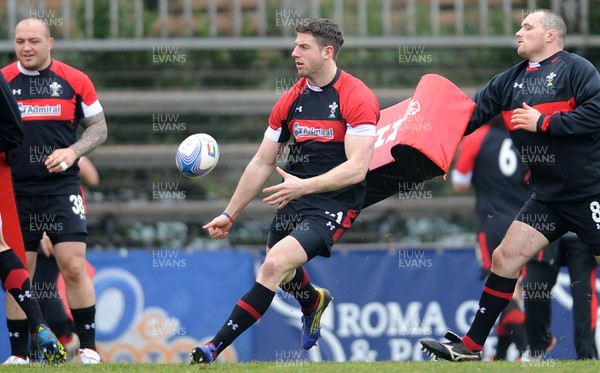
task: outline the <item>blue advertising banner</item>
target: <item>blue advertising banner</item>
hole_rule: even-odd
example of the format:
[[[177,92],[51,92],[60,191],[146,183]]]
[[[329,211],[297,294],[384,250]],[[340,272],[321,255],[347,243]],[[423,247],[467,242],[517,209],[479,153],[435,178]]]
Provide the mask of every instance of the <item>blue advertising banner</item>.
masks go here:
[[[441,339],[449,328],[462,335],[467,331],[477,309],[483,281],[479,279],[479,270],[473,249],[430,250],[418,249],[397,249],[391,248],[336,253],[330,258],[317,258],[305,266],[314,285],[329,289],[334,299],[322,317],[322,337],[315,348],[305,352],[300,346],[301,314],[297,302],[286,293],[279,291],[266,315],[221,355],[220,359],[230,361],[266,360],[279,362],[283,365],[301,365],[310,361],[331,360],[335,361],[410,360],[426,359],[417,340],[425,337]],[[237,300],[251,287],[261,260],[255,251],[233,250],[190,252],[174,249],[141,250],[90,252],[87,257],[96,269],[94,280],[97,300],[97,317],[96,321],[98,348],[105,361],[136,362],[188,362],[191,349],[211,338],[226,320]],[[553,331],[559,343],[547,357],[557,359],[575,359],[569,275],[562,271],[551,295],[553,305]],[[10,353],[5,322],[0,322],[0,359],[4,360]],[[495,350],[495,329],[485,345],[484,356],[489,357]],[[33,290],[37,297],[43,297],[44,289]],[[0,302],[4,302],[4,293],[0,291]]]
[[[97,302],[96,331],[98,351],[105,361],[124,362],[189,362],[189,354],[193,348],[211,338],[222,325],[234,305],[254,279],[254,257],[250,251],[190,252],[174,249],[147,250],[138,249],[118,252],[89,251],[87,259],[95,268],[94,282]],[[222,354],[221,359],[233,361],[253,359],[251,330],[239,338],[233,347]],[[3,360],[10,355],[6,322],[0,322],[1,356]]]
[[[308,351],[302,350],[300,342],[301,315],[297,302],[286,293],[279,291],[271,307],[255,331],[255,358],[259,360],[277,360],[283,365],[297,366],[309,361],[331,360],[335,361],[412,360],[428,359],[420,349],[419,338],[442,339],[448,329],[462,335],[466,333],[478,308],[478,301],[483,285],[473,249],[444,250],[403,249],[391,251],[377,250],[353,251],[347,254],[334,254],[330,259],[318,258],[305,265],[311,280],[316,286],[328,288],[334,298],[322,319],[322,336],[316,347]],[[553,300],[553,330],[559,343],[547,357],[557,359],[575,359],[573,340],[570,286],[567,273],[562,273],[551,296]],[[488,358],[494,353],[497,340],[494,329],[485,346],[484,357]],[[514,346],[508,358],[515,357]]]

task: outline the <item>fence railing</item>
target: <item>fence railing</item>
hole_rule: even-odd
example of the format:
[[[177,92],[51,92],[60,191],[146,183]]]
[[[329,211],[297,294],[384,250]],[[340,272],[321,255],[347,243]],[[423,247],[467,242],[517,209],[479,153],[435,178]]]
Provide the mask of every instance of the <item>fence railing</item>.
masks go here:
[[[0,19],[5,19],[0,51],[11,51],[14,28],[19,19],[32,16],[45,19],[57,41],[56,49],[107,51],[132,50],[144,50],[158,45],[172,44],[188,49],[250,49],[289,48],[294,26],[312,17],[326,17],[336,20],[344,31],[348,48],[379,48],[409,44],[452,47],[466,46],[505,47],[514,45],[514,33],[526,13],[539,6],[548,4],[564,16],[569,27],[568,46],[600,46],[600,35],[590,33],[590,0],[553,0],[547,1],[525,0],[385,0],[376,1],[360,0],[308,0],[302,1],[280,0],[159,0],[150,2],[142,0],[1,0]]]

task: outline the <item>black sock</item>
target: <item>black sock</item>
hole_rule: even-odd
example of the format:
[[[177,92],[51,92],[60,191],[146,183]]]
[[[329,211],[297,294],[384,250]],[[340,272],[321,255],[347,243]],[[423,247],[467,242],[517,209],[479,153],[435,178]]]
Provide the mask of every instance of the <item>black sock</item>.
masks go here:
[[[310,315],[316,307],[318,303],[319,294],[310,282],[306,270],[302,267],[297,267],[294,278],[290,281],[284,284],[280,284],[280,288],[294,297],[299,303],[305,316]]]
[[[257,282],[255,282],[254,286],[238,301],[227,321],[211,341],[217,348],[217,355],[232,343],[240,335],[257,321],[268,309],[274,297],[275,293]]]
[[[25,358],[29,357],[29,323],[27,319],[15,320],[7,319],[7,326],[9,334],[9,340],[11,348],[11,355],[19,356]]]
[[[45,323],[40,307],[31,290],[31,285],[27,270],[21,261],[12,249],[0,252],[0,279],[6,291],[10,293],[24,312],[29,320],[29,329],[30,333],[34,332],[37,325]]]
[[[486,281],[479,303],[479,308],[476,314],[473,322],[467,334],[462,340],[466,347],[472,351],[481,351],[486,340],[499,315],[508,304],[512,298],[517,281],[516,279],[505,278],[497,275],[492,272]]]
[[[71,309],[71,313],[75,324],[76,332],[80,340],[80,348],[82,349],[86,348],[96,350],[95,339],[95,319],[96,309],[95,304],[89,307],[76,309]]]
[[[62,301],[63,295],[57,290],[56,281],[60,272],[58,266],[54,257],[47,257],[44,255],[38,255],[35,274],[32,279],[32,286],[36,291],[38,303],[47,324],[59,339],[71,336],[70,321],[67,315],[66,309]]]

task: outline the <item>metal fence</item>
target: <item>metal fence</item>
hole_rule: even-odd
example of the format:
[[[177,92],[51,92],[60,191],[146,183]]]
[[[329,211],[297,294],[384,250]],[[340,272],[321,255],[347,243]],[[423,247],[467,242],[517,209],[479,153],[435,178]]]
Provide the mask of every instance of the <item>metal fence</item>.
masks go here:
[[[340,24],[346,36],[346,45],[351,48],[380,48],[397,46],[399,42],[426,46],[463,47],[505,47],[514,45],[514,33],[526,13],[539,6],[549,6],[563,14],[570,28],[568,46],[600,46],[600,35],[590,33],[590,0],[512,0],[306,0],[302,1],[282,0],[34,0],[0,0],[0,19],[5,19],[3,32],[4,41],[0,43],[0,51],[12,51],[12,34],[19,19],[31,16],[46,19],[57,41],[56,49],[107,51],[146,50],[158,44],[171,44],[190,49],[253,49],[288,48],[294,26],[312,17],[332,18]]]

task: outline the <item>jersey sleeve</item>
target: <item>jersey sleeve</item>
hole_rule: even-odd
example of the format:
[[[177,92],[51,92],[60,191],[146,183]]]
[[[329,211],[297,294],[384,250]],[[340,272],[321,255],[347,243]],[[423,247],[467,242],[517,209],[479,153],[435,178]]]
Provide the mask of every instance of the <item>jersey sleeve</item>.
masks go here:
[[[103,111],[103,109],[100,103],[94,86],[92,82],[88,76],[82,72],[78,71],[78,75],[76,79],[73,83],[76,93],[81,99],[81,107],[79,108],[82,112],[85,118],[95,115]]]
[[[19,146],[23,139],[23,127],[19,107],[3,74],[0,74],[0,151],[4,152],[15,148]]]
[[[573,96],[572,101],[574,105],[574,110],[558,111],[548,114],[542,114],[538,120],[537,125],[538,132],[545,132],[551,135],[562,136],[583,136],[600,132],[600,127],[598,124],[600,121],[600,75],[594,66],[588,61],[582,58],[573,58],[568,61],[572,64],[570,74],[570,81],[572,86]]]
[[[454,184],[465,185],[470,185],[474,167],[477,157],[484,139],[489,130],[489,125],[480,128],[470,135],[464,138],[461,147],[461,149],[457,157],[455,167],[452,173],[452,181]]]
[[[464,135],[468,135],[487,122],[494,116],[500,113],[502,109],[502,100],[503,74],[498,74],[491,80],[480,90],[471,98],[476,104]]]
[[[524,60],[505,71],[496,75],[480,90],[475,94],[472,98],[476,105],[469,122],[465,131],[465,135],[470,134],[478,128],[487,123],[496,115],[501,113],[503,109],[503,104],[507,98],[512,97],[513,82],[521,71],[526,68],[528,61]]]
[[[275,104],[268,119],[268,127],[265,133],[265,137],[276,142],[288,142],[291,136],[290,131],[286,129],[287,124],[287,119],[294,103],[306,84],[306,79],[302,78],[290,89],[283,95],[280,98]]]
[[[340,98],[341,104],[340,108],[343,116],[347,124],[347,134],[366,135],[370,134],[369,127],[373,128],[372,136],[375,136],[375,131],[380,114],[380,108],[379,103],[374,93],[363,83],[360,80],[356,79],[351,81],[350,87],[346,88],[341,93],[344,99]]]

